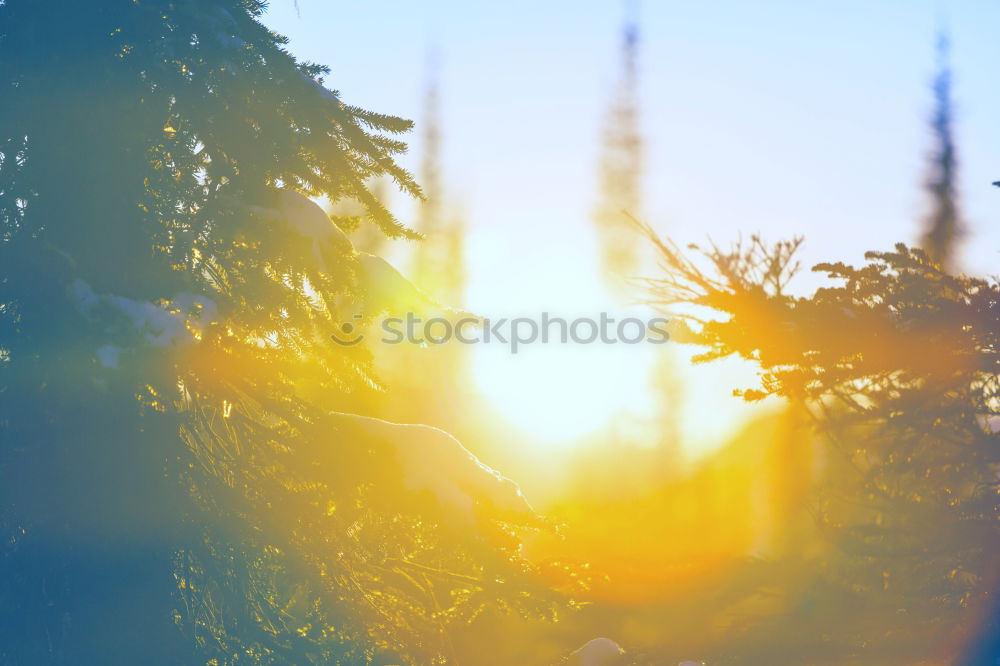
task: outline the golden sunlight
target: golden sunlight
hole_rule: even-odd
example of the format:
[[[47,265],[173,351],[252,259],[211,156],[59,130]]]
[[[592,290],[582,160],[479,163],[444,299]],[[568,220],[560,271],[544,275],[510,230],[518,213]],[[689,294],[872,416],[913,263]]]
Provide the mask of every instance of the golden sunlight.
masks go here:
[[[936,20],[928,3],[574,3],[224,2],[220,0],[82,3],[0,0],[0,449],[0,664],[372,664],[466,666],[1000,665],[1000,280],[989,272],[1000,244],[998,173],[1000,90],[984,66],[999,59],[1000,3],[949,2],[948,28],[930,40]]]
[[[644,411],[648,408],[645,397],[651,353],[649,349],[596,344],[588,345],[550,343],[527,348],[513,356],[506,347],[486,346],[477,349],[474,359],[475,377],[480,388],[511,421],[555,445],[567,445],[590,433],[609,425],[616,416]]]
[[[753,386],[756,381],[752,364],[732,359],[694,369],[690,360],[695,350],[674,344],[603,342],[599,339],[589,343],[559,340],[560,326],[549,325],[550,340],[522,344],[514,354],[509,343],[476,344],[471,364],[477,389],[512,422],[556,449],[573,447],[597,432],[611,433],[612,439],[654,447],[666,429],[673,436],[672,448],[690,463],[714,452],[739,431],[760,409],[732,395],[733,386]],[[593,239],[584,234],[573,246],[562,246],[559,256],[523,257],[525,249],[490,233],[473,231],[468,239],[471,270],[465,298],[469,308],[492,321],[524,317],[543,328],[543,316],[565,319],[570,325],[576,318],[598,322],[603,314],[615,323],[607,328],[613,338],[617,322],[632,317],[648,322],[658,314],[646,307],[616,305],[603,281]],[[581,337],[586,338],[590,324],[580,324]],[[501,330],[510,338],[510,323]]]

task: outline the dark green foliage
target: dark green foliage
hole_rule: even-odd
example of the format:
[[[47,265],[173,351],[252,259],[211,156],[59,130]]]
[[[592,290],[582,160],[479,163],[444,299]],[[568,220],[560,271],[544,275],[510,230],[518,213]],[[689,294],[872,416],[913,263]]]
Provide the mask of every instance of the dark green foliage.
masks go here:
[[[259,211],[273,208],[277,187],[363,203],[366,218],[389,236],[413,237],[363,185],[374,177],[388,177],[413,196],[421,195],[413,179],[392,160],[406,146],[396,137],[410,122],[348,106],[318,82],[324,68],[297,62],[259,21],[262,2],[115,0],[93,3],[16,0],[0,4],[0,479],[0,662],[23,664],[227,664],[434,663],[449,653],[448,626],[470,620],[486,605],[549,615],[557,598],[537,589],[516,553],[515,525],[481,518],[475,530],[444,528],[436,503],[403,490],[389,443],[369,441],[328,421],[330,410],[360,402],[374,384],[367,350],[329,343],[341,306],[364,298],[357,285],[358,259],[348,250],[325,249],[320,266],[311,239]]]
[[[994,280],[947,274],[922,251],[899,245],[891,252],[868,252],[866,265],[822,264],[814,268],[840,283],[803,298],[785,292],[797,242],[767,246],[757,238],[726,253],[715,246],[702,253],[713,270],[705,272],[669,242],[655,239],[668,274],[648,282],[654,301],[687,322],[674,338],[707,347],[703,361],[735,354],[760,364],[761,386],[741,392],[749,400],[778,395],[812,413],[819,432],[829,444],[813,507],[816,524],[831,550],[812,565],[817,573],[811,590],[797,591],[801,603],[774,619],[758,619],[718,655],[734,663],[764,663],[781,645],[818,663],[914,663],[930,658],[954,659],[991,606],[998,581],[1000,486],[1000,285]]]

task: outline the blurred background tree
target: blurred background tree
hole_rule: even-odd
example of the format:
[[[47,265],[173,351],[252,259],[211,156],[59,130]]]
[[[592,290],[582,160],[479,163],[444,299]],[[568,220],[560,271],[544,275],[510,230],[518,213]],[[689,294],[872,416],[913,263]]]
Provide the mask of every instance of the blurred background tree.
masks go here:
[[[921,245],[932,259],[948,269],[954,269],[958,245],[967,229],[963,220],[957,187],[958,177],[958,160],[954,135],[954,113],[952,95],[952,72],[950,64],[950,41],[946,33],[938,35],[937,58],[938,69],[932,85],[935,105],[931,121],[931,129],[934,140],[925,187],[930,203],[930,209],[925,219]]]
[[[428,57],[428,69],[423,111],[421,157],[419,174],[425,197],[420,203],[415,227],[426,239],[417,245],[412,252],[410,273],[417,284],[439,302],[453,306],[459,306],[464,299],[465,277],[465,263],[464,250],[465,228],[455,202],[450,198],[445,185],[442,163],[444,125],[441,116],[440,56],[433,51]]]
[[[626,15],[621,36],[620,67],[619,78],[615,83],[603,130],[599,163],[599,196],[594,213],[594,220],[599,236],[602,263],[609,288],[620,297],[625,287],[623,277],[631,276],[638,267],[640,239],[628,216],[642,216],[642,181],[643,141],[639,125],[639,72],[638,68],[639,40],[638,5],[634,0],[629,0],[623,4]]]

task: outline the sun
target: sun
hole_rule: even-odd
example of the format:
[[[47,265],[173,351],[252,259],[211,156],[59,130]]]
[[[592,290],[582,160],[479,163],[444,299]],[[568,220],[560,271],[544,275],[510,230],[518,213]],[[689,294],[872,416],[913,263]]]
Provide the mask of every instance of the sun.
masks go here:
[[[476,344],[471,359],[475,388],[513,424],[531,434],[533,442],[545,442],[553,449],[564,449],[602,435],[636,445],[654,446],[668,439],[691,462],[707,456],[733,438],[760,410],[733,396],[733,389],[753,386],[756,382],[755,369],[748,363],[731,359],[695,367],[690,359],[698,350],[673,343],[608,344],[598,340],[586,345],[552,338],[520,346],[515,354],[508,344]],[[486,276],[474,281],[468,295],[471,309],[492,318],[528,317],[540,321],[545,312],[551,317],[595,319],[603,314],[619,321],[628,316],[648,321],[659,314],[647,308],[626,307],[616,304],[599,278],[597,267],[585,256],[565,254],[557,262],[527,263],[514,274],[506,273],[502,279]]]
[[[516,354],[505,344],[476,344],[471,358],[475,388],[512,423],[555,449],[571,447],[594,436],[625,437],[630,444],[655,446],[667,437],[677,438],[676,447],[690,460],[702,459],[732,439],[759,410],[732,395],[733,389],[753,386],[756,382],[755,370],[750,364],[732,359],[694,367],[690,359],[698,350],[671,342],[661,345],[647,344],[563,343],[549,340],[521,346]],[[546,250],[557,245],[557,238],[527,246],[512,244],[506,234],[473,230],[469,237],[470,279],[466,287],[466,309],[495,319],[525,317],[539,321],[545,312],[551,317],[596,319],[603,313],[618,320],[631,316],[647,321],[659,314],[648,308],[625,306],[610,295],[607,283],[602,278],[592,237],[580,236],[579,242],[553,253]]]
[[[473,365],[477,386],[512,422],[554,445],[567,445],[610,424],[615,418],[646,412],[649,397],[647,387],[651,350],[629,345],[580,344],[552,342],[523,347],[514,355],[504,346],[481,346],[474,352]]]
[[[572,446],[597,434],[616,439],[617,443],[650,446],[668,442],[684,455],[687,462],[700,460],[728,442],[763,408],[733,396],[733,388],[752,386],[756,379],[752,365],[732,359],[695,367],[690,360],[694,350],[673,345],[669,348],[649,345],[549,344],[522,347],[515,355],[505,346],[480,346],[474,351],[472,362],[477,388],[510,422],[533,435],[532,439],[556,449]]]

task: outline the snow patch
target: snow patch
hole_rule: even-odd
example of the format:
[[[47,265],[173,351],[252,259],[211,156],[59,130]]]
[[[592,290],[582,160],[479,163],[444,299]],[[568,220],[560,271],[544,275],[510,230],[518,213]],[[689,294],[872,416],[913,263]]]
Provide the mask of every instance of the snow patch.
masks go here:
[[[215,319],[218,307],[212,300],[202,295],[180,292],[163,305],[146,301],[140,301],[112,294],[96,294],[84,280],[76,279],[66,288],[71,300],[80,312],[86,315],[93,315],[95,309],[101,306],[108,307],[122,314],[147,342],[158,347],[181,346],[197,341],[201,330]],[[97,349],[98,360],[105,367],[116,368],[123,349],[109,344]]]
[[[96,353],[99,361],[104,368],[117,368],[121,352],[121,348],[114,345],[105,345],[98,349]]]
[[[601,637],[593,639],[579,648],[571,654],[571,663],[580,666],[605,666],[611,664],[624,654],[624,650],[614,641],[608,638]]]
[[[474,507],[479,502],[486,502],[496,512],[532,521],[537,519],[537,515],[522,494],[517,484],[481,462],[456,439],[442,430],[426,425],[393,423],[374,418],[342,413],[332,413],[333,418],[354,429],[365,437],[392,445],[403,476],[403,485],[410,490],[426,490],[432,493],[446,509],[466,522],[474,522]]]
[[[311,77],[305,74],[301,74],[302,78],[309,83],[314,86],[322,98],[340,105],[341,104],[340,100],[334,92],[328,89],[320,83]]]

